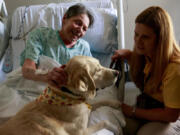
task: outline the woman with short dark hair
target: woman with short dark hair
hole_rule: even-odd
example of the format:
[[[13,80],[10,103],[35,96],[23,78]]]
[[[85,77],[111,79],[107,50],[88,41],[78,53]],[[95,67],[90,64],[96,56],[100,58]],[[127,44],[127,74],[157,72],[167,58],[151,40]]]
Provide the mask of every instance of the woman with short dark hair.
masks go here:
[[[59,68],[55,68],[51,71],[48,73],[44,75],[39,75],[35,74],[35,72],[38,67],[39,58],[42,54],[43,55],[47,56],[55,60],[59,63],[63,65],[67,63],[73,56],[80,55],[92,56],[90,51],[90,47],[87,41],[81,39],[85,34],[89,27],[93,25],[94,19],[90,12],[88,11],[84,5],[80,4],[77,4],[70,7],[69,8],[64,15],[63,19],[62,20],[62,28],[59,30],[55,30],[51,28],[44,27],[38,28],[29,33],[28,38],[26,44],[25,50],[22,52],[21,57],[22,73],[25,78],[37,81],[41,81],[46,82],[57,87],[61,87],[61,85],[66,83],[67,79],[67,75],[64,71],[64,66],[63,66]]]

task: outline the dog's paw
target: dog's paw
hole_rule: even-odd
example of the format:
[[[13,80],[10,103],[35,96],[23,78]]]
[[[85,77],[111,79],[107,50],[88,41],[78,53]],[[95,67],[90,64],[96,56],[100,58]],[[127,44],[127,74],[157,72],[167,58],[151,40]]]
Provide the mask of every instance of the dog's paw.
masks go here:
[[[109,100],[108,102],[108,106],[112,107],[116,109],[119,109],[121,107],[122,103],[120,101],[116,100]]]

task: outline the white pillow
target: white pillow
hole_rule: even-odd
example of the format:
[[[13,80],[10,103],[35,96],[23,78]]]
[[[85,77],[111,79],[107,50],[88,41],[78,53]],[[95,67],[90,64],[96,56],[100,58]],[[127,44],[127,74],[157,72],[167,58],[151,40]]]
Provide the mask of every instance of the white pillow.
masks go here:
[[[92,51],[101,53],[108,54],[114,52],[114,50],[116,50],[118,46],[117,35],[117,31],[116,27],[117,23],[117,13],[116,9],[112,9],[102,8],[101,9],[89,8],[92,13],[94,17],[94,24],[92,28],[89,28],[86,34],[83,38],[87,41],[89,42]]]

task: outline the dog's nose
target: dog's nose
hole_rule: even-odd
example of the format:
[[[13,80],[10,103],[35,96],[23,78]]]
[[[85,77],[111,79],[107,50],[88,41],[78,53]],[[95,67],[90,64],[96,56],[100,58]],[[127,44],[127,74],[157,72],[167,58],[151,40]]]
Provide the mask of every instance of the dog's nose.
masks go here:
[[[119,74],[119,71],[115,71],[114,74],[116,76],[120,75]]]

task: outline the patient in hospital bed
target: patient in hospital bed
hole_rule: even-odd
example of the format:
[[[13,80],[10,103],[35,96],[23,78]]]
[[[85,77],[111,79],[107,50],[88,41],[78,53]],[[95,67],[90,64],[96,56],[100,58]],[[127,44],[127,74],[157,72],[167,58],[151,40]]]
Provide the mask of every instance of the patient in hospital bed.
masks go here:
[[[46,28],[44,27],[38,28],[29,33],[28,39],[27,39],[26,43],[26,47],[24,51],[22,52],[21,57],[22,72],[24,77],[32,80],[46,82],[54,86],[59,85],[56,87],[60,87],[60,85],[65,84],[67,80],[67,74],[64,72],[63,67],[55,68],[47,73],[43,75],[39,75],[35,73],[37,68],[38,68],[38,64],[40,55],[48,56],[49,57],[55,60],[60,64],[63,65],[67,63],[73,56],[79,55],[92,56],[90,51],[90,47],[87,41],[80,39],[83,35],[84,36],[88,28],[93,25],[93,17],[90,12],[91,11],[88,11],[84,5],[80,4],[77,4],[70,7],[69,8],[66,12],[63,17],[61,30],[55,30],[51,28]]]

